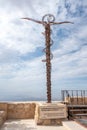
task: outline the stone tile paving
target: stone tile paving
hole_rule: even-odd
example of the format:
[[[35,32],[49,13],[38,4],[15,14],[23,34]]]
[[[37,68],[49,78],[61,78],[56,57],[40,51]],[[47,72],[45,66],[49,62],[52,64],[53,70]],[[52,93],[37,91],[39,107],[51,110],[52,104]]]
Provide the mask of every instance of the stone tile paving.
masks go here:
[[[64,126],[38,126],[36,125],[34,120],[7,120],[4,124],[0,130],[66,130]]]

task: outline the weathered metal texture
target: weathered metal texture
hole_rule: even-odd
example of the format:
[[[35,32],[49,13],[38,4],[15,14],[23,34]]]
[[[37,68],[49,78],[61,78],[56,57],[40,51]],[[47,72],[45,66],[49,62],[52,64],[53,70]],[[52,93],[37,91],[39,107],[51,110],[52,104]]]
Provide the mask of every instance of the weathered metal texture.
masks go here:
[[[55,17],[52,15],[48,14],[48,15],[43,16],[42,21],[45,28],[45,35],[46,43],[45,41],[46,48],[44,49],[46,54],[46,60],[42,60],[46,62],[46,71],[47,85],[47,102],[50,103],[51,101],[51,61],[52,57],[51,50],[51,45],[54,44],[50,42],[52,42],[50,35],[51,37],[51,30],[50,25],[53,21],[54,23]]]
[[[50,49],[52,44],[53,44],[53,40],[52,42],[50,35],[51,35],[51,27],[49,26],[59,24],[69,23],[73,23],[68,21],[60,22],[53,22],[55,21],[55,17],[51,14],[47,14],[42,17],[42,21],[38,21],[30,18],[23,18],[21,19],[31,20],[32,21],[43,25],[45,29],[45,33],[42,33],[46,35],[45,36],[46,41],[45,46],[46,46],[43,50],[46,54],[46,59],[41,61],[46,62],[46,71],[47,85],[47,102],[50,103],[51,103],[51,60],[53,57],[53,56],[50,50],[52,49]]]
[[[51,102],[51,67],[50,54],[50,24],[48,24],[45,26],[45,30],[46,42],[46,66],[47,80],[47,96],[48,102]]]

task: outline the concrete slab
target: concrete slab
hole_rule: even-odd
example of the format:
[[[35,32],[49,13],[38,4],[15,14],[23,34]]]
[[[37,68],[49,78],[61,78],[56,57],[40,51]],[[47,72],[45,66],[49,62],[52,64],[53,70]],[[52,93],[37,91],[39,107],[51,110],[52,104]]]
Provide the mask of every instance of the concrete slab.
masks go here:
[[[68,130],[87,130],[87,128],[84,127],[80,125],[74,121],[63,121],[63,126]]]
[[[63,126],[38,126],[36,125],[34,120],[7,120],[4,124],[0,130],[68,130]]]

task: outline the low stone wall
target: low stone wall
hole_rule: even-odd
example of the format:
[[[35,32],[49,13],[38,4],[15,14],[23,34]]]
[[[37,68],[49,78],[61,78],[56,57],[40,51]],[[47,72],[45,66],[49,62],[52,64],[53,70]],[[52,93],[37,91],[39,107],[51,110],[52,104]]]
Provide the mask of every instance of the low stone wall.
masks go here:
[[[6,103],[0,102],[0,109],[1,111],[5,111],[6,115],[6,119],[33,119],[35,114],[35,111],[36,103],[26,102],[18,102]]]
[[[77,97],[79,98],[75,97],[67,97],[65,98],[65,102],[68,102],[66,103],[77,105],[77,104],[80,105],[87,105],[87,97]]]
[[[36,107],[35,103],[8,103],[7,115],[7,119],[33,119],[35,114],[35,105]]]

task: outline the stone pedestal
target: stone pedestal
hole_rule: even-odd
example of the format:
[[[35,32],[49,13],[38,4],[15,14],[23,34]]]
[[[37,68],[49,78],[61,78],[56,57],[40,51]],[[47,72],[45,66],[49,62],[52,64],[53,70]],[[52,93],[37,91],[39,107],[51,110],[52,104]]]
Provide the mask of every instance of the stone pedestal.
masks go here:
[[[39,125],[62,125],[62,120],[66,119],[67,117],[67,112],[66,105],[65,104],[57,103],[40,103],[36,105],[35,118],[36,124]]]

